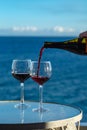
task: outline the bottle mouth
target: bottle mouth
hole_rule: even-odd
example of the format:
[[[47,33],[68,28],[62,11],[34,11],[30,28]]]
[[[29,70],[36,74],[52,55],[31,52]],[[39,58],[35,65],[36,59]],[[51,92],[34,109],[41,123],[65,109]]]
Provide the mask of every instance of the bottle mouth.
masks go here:
[[[49,42],[46,42],[48,41],[44,42],[44,48],[46,48],[53,43]]]

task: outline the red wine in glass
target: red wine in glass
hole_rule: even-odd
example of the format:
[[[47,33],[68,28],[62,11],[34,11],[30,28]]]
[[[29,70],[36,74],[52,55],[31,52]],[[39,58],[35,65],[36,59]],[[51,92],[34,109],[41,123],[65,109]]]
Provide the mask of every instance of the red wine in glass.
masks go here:
[[[38,65],[38,61],[32,61],[31,76],[32,79],[39,84],[39,91],[40,99],[39,108],[33,109],[33,111],[40,112],[44,112],[48,110],[44,108],[43,105],[43,84],[49,80],[50,79],[52,70],[51,63],[50,61],[40,61],[39,63],[40,63],[38,67]]]
[[[13,77],[20,81],[22,83],[29,78],[30,78],[30,74],[26,73],[14,73],[12,72]]]
[[[16,107],[22,109],[23,109],[27,108],[27,104],[24,103],[24,81],[28,79],[29,78],[30,78],[31,63],[31,60],[13,60],[12,65],[12,76],[18,80],[20,81],[21,91],[21,97],[20,104],[17,104]]]
[[[40,85],[42,85],[49,80],[49,77],[37,76],[32,76],[32,79]]]

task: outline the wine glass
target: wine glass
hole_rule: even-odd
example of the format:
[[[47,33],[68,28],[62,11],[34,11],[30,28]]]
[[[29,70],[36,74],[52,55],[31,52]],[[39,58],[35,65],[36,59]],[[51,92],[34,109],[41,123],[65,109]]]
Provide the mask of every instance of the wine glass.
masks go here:
[[[27,104],[24,103],[24,81],[28,79],[29,78],[30,78],[31,63],[31,60],[13,60],[12,65],[12,73],[13,77],[20,81],[21,91],[21,95],[20,104],[16,104],[16,107],[22,109],[23,109],[27,108]]]
[[[48,81],[51,76],[52,71],[51,62],[49,61],[41,61],[39,64],[38,61],[32,61],[31,72],[31,78],[36,82],[39,84],[39,95],[40,97],[39,108],[33,109],[33,111],[42,112],[44,112],[48,110],[44,108],[43,107],[43,84]]]

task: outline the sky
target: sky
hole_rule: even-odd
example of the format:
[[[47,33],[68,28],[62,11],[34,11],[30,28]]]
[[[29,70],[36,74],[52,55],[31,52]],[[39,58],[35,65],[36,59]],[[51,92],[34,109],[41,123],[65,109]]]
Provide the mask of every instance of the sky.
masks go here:
[[[74,36],[79,35],[79,33],[87,30],[87,0],[0,0],[0,35],[13,35],[36,36]]]

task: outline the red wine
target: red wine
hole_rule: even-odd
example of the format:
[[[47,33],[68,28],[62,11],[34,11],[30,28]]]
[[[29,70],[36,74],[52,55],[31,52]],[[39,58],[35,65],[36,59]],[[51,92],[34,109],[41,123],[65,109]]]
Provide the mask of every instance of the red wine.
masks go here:
[[[77,54],[82,55],[87,55],[87,38],[85,37],[83,38],[76,38],[71,40],[60,42],[45,42],[44,44],[44,48],[54,48],[63,49]]]
[[[26,80],[30,77],[30,74],[26,73],[17,73],[19,74],[15,73],[12,73],[13,77],[20,81],[20,82],[24,82]]]
[[[40,85],[44,85],[42,84],[49,80],[49,78],[44,76],[32,76],[31,78],[36,82],[40,84]]]
[[[30,77],[35,81],[41,85],[43,85],[47,80],[48,82],[49,78],[45,76],[39,76],[40,67],[40,63],[41,61],[42,55],[44,48],[43,46],[40,50],[38,61],[38,62],[37,75],[35,76]]]
[[[43,46],[40,50],[38,62],[37,75],[38,76],[39,75],[40,65],[42,55],[44,48]]]

